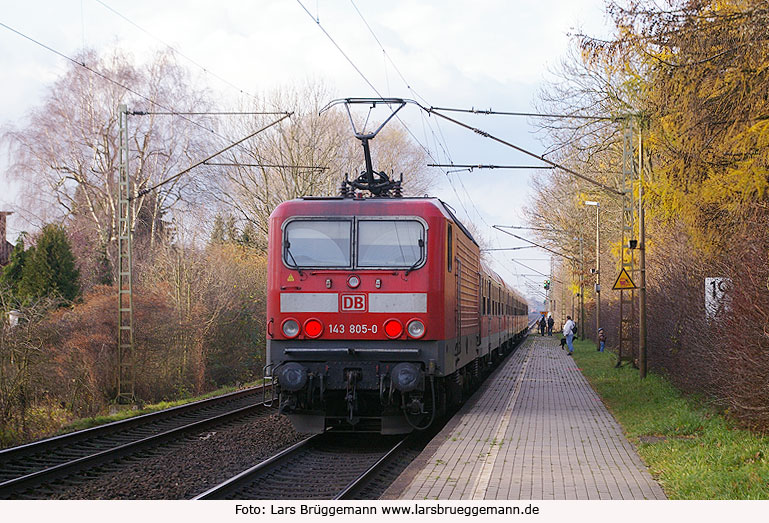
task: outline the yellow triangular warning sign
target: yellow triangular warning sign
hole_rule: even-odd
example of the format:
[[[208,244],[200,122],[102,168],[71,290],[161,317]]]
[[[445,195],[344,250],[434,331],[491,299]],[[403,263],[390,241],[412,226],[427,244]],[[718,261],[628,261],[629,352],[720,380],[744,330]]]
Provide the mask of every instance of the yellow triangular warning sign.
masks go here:
[[[635,289],[636,287],[630,276],[623,267],[613,287],[613,290],[620,290]]]
[[[294,278],[292,274],[289,274],[288,278],[287,279],[288,282],[293,282],[294,280]]]

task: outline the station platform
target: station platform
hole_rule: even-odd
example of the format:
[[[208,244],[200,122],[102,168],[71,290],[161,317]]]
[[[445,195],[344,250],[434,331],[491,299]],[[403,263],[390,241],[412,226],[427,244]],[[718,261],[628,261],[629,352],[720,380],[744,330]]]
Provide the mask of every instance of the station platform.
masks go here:
[[[664,491],[654,480],[616,421],[590,386],[570,356],[561,349],[558,336],[546,337],[531,335],[488,379],[447,425],[384,493],[381,499],[531,500],[624,500],[665,499]]]

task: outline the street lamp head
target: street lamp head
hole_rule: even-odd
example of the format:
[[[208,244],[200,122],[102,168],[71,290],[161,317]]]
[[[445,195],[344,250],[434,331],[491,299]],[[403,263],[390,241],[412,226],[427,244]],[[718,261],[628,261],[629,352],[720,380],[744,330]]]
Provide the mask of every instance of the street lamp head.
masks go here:
[[[596,201],[585,201],[584,203],[585,205],[594,206],[600,206],[600,202]]]

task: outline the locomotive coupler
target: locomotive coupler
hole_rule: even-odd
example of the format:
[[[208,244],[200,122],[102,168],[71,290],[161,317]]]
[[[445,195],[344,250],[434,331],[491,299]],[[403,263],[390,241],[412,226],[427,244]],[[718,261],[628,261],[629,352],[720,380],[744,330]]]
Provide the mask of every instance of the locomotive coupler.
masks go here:
[[[296,399],[294,394],[286,394],[281,391],[279,398],[279,413],[284,414],[288,412],[292,412],[296,407]]]
[[[409,414],[414,415],[425,414],[424,404],[419,397],[411,397],[408,403],[404,406],[404,410]]]

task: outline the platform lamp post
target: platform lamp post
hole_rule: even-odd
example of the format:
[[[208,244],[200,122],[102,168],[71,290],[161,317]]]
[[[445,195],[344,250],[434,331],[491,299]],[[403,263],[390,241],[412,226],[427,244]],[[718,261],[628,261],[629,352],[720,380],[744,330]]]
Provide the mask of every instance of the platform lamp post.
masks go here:
[[[599,216],[600,202],[596,201],[584,201],[585,205],[590,206],[595,206],[596,210],[596,266],[595,270],[596,278],[595,288],[596,304],[596,337],[595,341],[597,345],[599,344],[598,337],[598,331],[600,327],[600,318],[601,314],[600,303],[600,239]]]
[[[579,322],[581,334],[581,340],[584,341],[585,337],[584,310],[584,260],[583,239],[581,233],[578,239],[580,247],[580,270],[579,283],[580,287],[579,298]]]

